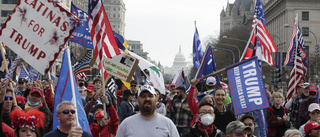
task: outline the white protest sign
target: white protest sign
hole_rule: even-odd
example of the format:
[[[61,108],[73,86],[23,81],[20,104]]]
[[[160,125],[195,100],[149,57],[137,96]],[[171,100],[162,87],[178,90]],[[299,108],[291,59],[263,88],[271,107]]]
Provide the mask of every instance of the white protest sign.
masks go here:
[[[123,53],[121,54],[120,54],[111,58],[105,58],[104,61],[105,68],[108,74],[109,74],[127,82],[130,82],[136,68],[138,64],[139,60],[132,56],[124,53]]]
[[[9,16],[0,33],[0,40],[4,42],[8,47],[22,58],[42,74],[46,74],[50,69],[52,65],[72,33],[74,31],[77,20],[73,15],[58,5],[50,0],[20,0],[10,16]]]

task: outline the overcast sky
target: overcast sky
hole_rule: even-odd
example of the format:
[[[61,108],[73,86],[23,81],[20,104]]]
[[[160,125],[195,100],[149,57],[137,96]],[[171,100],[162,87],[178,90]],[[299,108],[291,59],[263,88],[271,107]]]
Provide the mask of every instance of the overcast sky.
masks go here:
[[[201,41],[203,41],[209,37],[217,37],[219,34],[220,13],[224,7],[226,7],[228,0],[124,0],[126,11],[126,19],[125,38],[128,40],[137,40],[142,42],[144,51],[149,53],[148,55],[151,59],[161,63],[162,65],[171,67],[175,56],[179,49],[179,45],[181,45],[183,54],[189,59],[192,52],[193,37],[195,29],[194,20],[196,23]],[[234,2],[234,0],[229,0],[230,4]]]

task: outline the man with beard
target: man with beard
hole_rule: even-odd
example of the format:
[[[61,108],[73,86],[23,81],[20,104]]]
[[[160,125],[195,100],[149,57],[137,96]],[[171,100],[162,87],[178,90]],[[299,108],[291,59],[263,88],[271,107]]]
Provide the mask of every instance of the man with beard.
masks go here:
[[[174,117],[174,123],[176,126],[180,135],[181,136],[186,133],[189,129],[189,126],[192,120],[193,116],[188,105],[187,99],[186,91],[185,87],[181,86],[180,86],[176,88],[177,94],[177,99],[174,100],[172,106],[170,110]]]
[[[86,137],[91,137],[93,136],[89,133],[85,131],[84,132],[80,126],[76,127],[75,124],[76,114],[76,109],[71,101],[62,101],[62,102],[58,104],[56,109],[57,113],[56,116],[60,123],[60,127],[56,129],[51,131],[44,135],[44,137],[69,137],[67,136],[74,137],[81,137],[79,136]]]
[[[177,130],[175,126],[172,121],[168,118],[160,114],[156,113],[156,102],[157,102],[155,89],[151,86],[149,85],[145,85],[140,88],[138,92],[138,96],[137,100],[139,105],[140,111],[140,113],[127,118],[121,123],[118,129],[116,137],[144,137],[142,136],[151,137],[178,137],[179,135]]]

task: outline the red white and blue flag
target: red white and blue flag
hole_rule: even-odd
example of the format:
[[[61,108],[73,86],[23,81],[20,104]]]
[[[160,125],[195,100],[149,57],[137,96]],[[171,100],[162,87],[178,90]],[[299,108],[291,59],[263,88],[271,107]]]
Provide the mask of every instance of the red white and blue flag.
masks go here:
[[[96,60],[98,67],[103,57],[111,58],[112,57],[121,54],[121,52],[117,44],[111,27],[101,0],[89,0],[88,8],[89,22],[89,27],[93,44],[94,48],[94,57]]]
[[[184,70],[183,69],[179,71],[175,76],[172,82],[172,83],[176,84],[177,88],[178,86],[182,86],[186,87],[185,81],[185,77]]]
[[[196,27],[195,26],[195,31],[193,41],[193,63],[195,68],[196,68],[197,70],[200,65],[202,58],[204,54],[203,50],[202,49],[201,43],[198,32]]]
[[[302,33],[299,27],[298,19],[298,15],[296,15],[295,19],[295,23],[293,31],[292,36],[288,50],[284,64],[286,65],[293,66],[293,68],[290,74],[290,78],[288,86],[288,90],[286,98],[286,102],[291,98],[293,93],[298,91],[297,90],[296,88],[299,83],[300,83],[304,76],[304,72],[303,70],[307,71],[308,60],[307,57],[305,50],[305,47],[302,35]]]
[[[264,61],[270,65],[274,65],[274,62],[270,53],[277,52],[277,49],[267,29],[266,30],[265,20],[262,7],[260,0],[257,0],[255,8],[255,10],[252,27],[252,32],[246,47],[240,60],[241,61],[252,57],[253,56],[257,56],[259,60],[260,60]],[[257,46],[257,43],[259,43],[260,47]]]

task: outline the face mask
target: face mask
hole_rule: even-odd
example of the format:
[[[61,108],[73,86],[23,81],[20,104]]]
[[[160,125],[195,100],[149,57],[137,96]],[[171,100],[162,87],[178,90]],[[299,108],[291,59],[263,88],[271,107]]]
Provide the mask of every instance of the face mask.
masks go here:
[[[214,121],[214,117],[215,118],[213,115],[209,114],[206,114],[202,116],[201,119],[201,123],[206,126],[207,126],[211,125]]]
[[[85,84],[83,83],[79,83],[79,86],[83,86]]]
[[[33,106],[38,106],[39,104],[39,102],[32,104],[29,100],[27,102],[30,106],[35,107]]]

